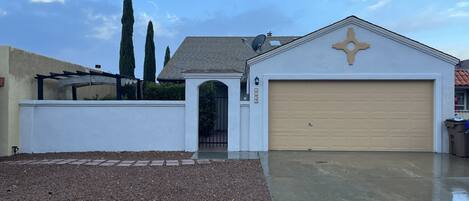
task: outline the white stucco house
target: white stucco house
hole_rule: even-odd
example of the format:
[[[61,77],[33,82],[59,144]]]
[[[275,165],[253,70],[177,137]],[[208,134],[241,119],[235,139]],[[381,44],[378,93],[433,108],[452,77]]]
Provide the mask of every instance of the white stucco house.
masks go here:
[[[448,137],[443,121],[454,116],[454,104],[455,66],[460,62],[457,58],[354,16],[351,16],[303,36],[282,37],[268,35],[265,42],[257,52],[251,49],[253,37],[187,37],[158,77],[159,82],[185,82],[185,101],[171,102],[79,102],[69,103],[49,101],[27,101],[22,103],[24,152],[111,150],[176,150],[199,151],[199,86],[208,81],[220,81],[228,87],[227,151],[310,150],[354,151],[403,151],[448,152]],[[59,117],[53,113],[59,110],[70,116],[80,115],[80,119],[95,129],[74,131],[68,127],[66,136],[63,125],[50,125],[43,121],[45,116]],[[113,124],[102,122],[96,125],[96,114],[113,116]],[[141,128],[126,128],[148,118],[159,119]],[[60,139],[53,143],[58,147],[47,146],[43,139],[46,133]],[[109,140],[105,129],[112,129],[113,139]],[[127,137],[125,132],[132,132],[132,138]],[[133,119],[125,119],[126,115],[133,115]],[[119,121],[127,122],[120,128]],[[109,111],[110,106],[118,108]]]

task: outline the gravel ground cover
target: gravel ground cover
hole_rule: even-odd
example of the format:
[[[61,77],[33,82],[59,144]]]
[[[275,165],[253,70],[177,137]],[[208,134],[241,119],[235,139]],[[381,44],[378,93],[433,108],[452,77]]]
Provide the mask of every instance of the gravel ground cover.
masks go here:
[[[213,162],[209,164],[200,164],[188,166],[166,167],[157,166],[131,167],[123,167],[113,166],[109,167],[78,165],[15,165],[0,163],[0,200],[137,200],[251,200],[270,200],[269,192],[258,160],[230,160],[223,162]],[[91,158],[90,156],[74,155],[78,158]],[[57,158],[70,158],[70,155],[64,155]],[[125,157],[119,157],[116,159],[128,159]],[[161,155],[159,156],[167,159],[168,157]]]
[[[193,153],[189,152],[163,152],[149,151],[147,152],[72,152],[52,153],[30,154],[18,154],[13,156],[7,157],[0,157],[0,161],[11,160],[22,160],[45,159],[63,159],[67,158],[88,159],[103,159],[130,160],[145,160],[168,159],[190,159]]]

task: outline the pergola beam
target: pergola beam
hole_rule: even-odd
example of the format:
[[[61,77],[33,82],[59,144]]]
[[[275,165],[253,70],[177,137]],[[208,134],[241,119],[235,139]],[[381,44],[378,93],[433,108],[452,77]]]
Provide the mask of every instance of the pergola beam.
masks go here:
[[[116,85],[116,100],[122,100],[122,84],[136,84],[137,100],[142,100],[142,80],[135,78],[130,77],[117,74],[113,74],[105,72],[93,71],[86,72],[78,70],[76,72],[64,71],[62,73],[58,73],[50,72],[50,75],[45,75],[37,74],[35,78],[36,80],[37,78],[38,96],[39,101],[44,99],[43,93],[44,83],[44,79],[50,79],[59,80],[62,87],[68,86],[72,86],[72,96],[73,100],[77,100],[77,88],[82,86],[86,86],[96,84],[101,85],[105,84],[109,84]]]

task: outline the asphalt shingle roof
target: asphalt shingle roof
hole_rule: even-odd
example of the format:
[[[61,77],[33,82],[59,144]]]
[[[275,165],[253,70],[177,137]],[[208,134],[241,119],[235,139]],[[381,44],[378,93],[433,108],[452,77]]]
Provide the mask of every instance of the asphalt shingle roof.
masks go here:
[[[464,60],[459,63],[457,67],[461,67],[460,68],[468,70],[469,68],[469,58],[468,60]]]
[[[184,80],[183,76],[183,72],[239,72],[244,73],[245,71],[246,60],[257,55],[278,47],[279,46],[271,46],[269,41],[279,41],[282,45],[291,41],[299,37],[300,36],[269,36],[266,40],[260,51],[256,52],[250,47],[254,37],[186,37],[173,56],[158,76],[158,81],[180,81]]]

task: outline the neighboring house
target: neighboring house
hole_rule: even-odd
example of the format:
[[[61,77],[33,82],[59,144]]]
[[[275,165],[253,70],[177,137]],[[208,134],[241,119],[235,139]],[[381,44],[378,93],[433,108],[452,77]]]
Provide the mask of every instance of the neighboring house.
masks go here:
[[[8,155],[12,154],[12,146],[19,146],[19,122],[18,118],[20,100],[29,99],[37,99],[37,83],[34,77],[38,74],[60,73],[63,71],[89,71],[90,69],[81,66],[35,54],[11,47],[7,46],[0,46],[0,77],[5,80],[3,86],[0,86],[0,156]],[[44,95],[46,99],[64,100],[71,99],[71,89],[57,87],[54,81],[44,81]],[[101,97],[108,95],[112,96],[116,93],[113,87],[105,86],[91,86],[79,88],[77,93],[79,99],[92,98],[98,95]]]
[[[296,150],[361,151],[409,151],[445,153],[449,150],[447,130],[444,126],[443,121],[454,116],[455,66],[460,62],[457,58],[354,16],[351,16],[301,37],[269,37],[260,50],[250,49],[252,37],[187,37],[158,77],[160,82],[185,82],[185,101],[154,101],[132,102],[125,101],[104,103],[31,101],[23,102],[21,108],[23,127],[21,147],[27,152],[74,151],[115,151],[132,150],[199,151],[203,143],[212,143],[211,139],[204,141],[208,137],[199,133],[199,96],[204,87],[199,86],[212,80],[224,84],[227,96],[227,147],[228,155],[240,151]],[[71,119],[59,118],[62,113],[70,114]],[[88,127],[73,124],[78,119]],[[59,120],[60,125],[48,125]]]
[[[469,59],[465,60],[464,60],[460,62],[457,66],[459,68],[466,69],[464,70],[469,70]]]
[[[469,70],[465,69],[460,65],[456,68],[455,73],[455,100],[454,98],[455,104],[455,112],[460,116],[465,118],[469,118],[469,99],[468,101],[469,95]],[[466,63],[464,61],[460,63],[462,64]],[[467,59],[466,62],[468,61]]]

